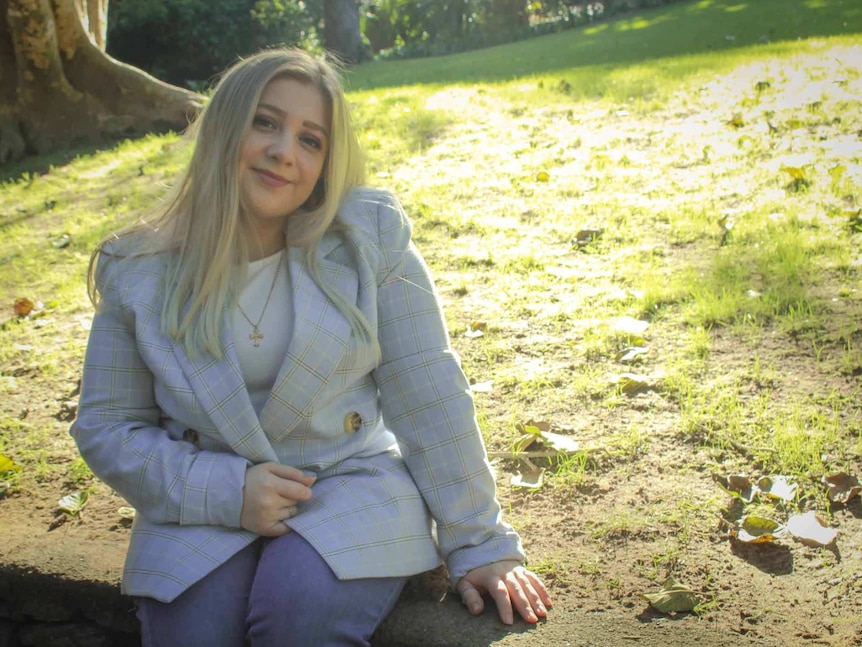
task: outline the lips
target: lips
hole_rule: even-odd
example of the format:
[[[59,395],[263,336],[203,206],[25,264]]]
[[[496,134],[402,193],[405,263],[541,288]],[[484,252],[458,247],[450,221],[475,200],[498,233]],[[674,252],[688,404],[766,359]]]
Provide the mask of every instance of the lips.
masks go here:
[[[255,173],[261,182],[270,187],[277,188],[282,187],[289,184],[289,180],[281,176],[262,169],[254,169]]]

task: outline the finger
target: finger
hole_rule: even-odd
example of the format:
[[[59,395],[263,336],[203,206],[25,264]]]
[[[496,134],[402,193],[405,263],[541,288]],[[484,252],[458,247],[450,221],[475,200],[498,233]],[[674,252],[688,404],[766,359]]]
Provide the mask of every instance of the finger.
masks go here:
[[[303,501],[311,499],[313,495],[312,490],[308,487],[298,482],[292,480],[276,477],[272,484],[274,492],[283,499],[288,502],[287,505],[294,505],[296,501]]]
[[[508,574],[504,582],[504,587],[507,592],[508,605],[507,610],[511,615],[512,609],[516,610],[523,619],[531,623],[536,623],[538,618],[523,586],[517,576],[516,572]]]
[[[519,575],[521,588],[526,598],[527,603],[532,610],[535,616],[539,618],[547,616],[547,610],[540,595],[536,589],[535,584],[539,583],[537,580],[534,584],[534,578],[529,578],[529,571],[525,571]]]
[[[294,467],[273,462],[263,464],[270,473],[282,478],[300,483],[304,485],[309,486],[314,483],[317,477],[312,474],[308,474]]]
[[[526,569],[525,574],[529,579],[534,591],[536,592],[544,607],[547,609],[552,607],[552,601],[549,593],[546,587],[540,578],[534,573]]]
[[[513,622],[513,618],[512,601],[509,594],[509,588],[506,582],[502,580],[497,580],[496,585],[487,588],[497,607],[500,619],[505,624],[510,626]]]
[[[472,615],[476,615],[481,614],[484,608],[484,603],[481,595],[477,589],[469,582],[463,581],[463,583],[459,583],[457,589],[461,596],[462,602],[467,608]]]
[[[294,505],[287,508],[283,511],[282,521],[285,521],[295,516],[298,512],[298,506]]]
[[[281,521],[270,523],[258,533],[262,536],[271,537],[278,537],[288,533],[291,529]]]

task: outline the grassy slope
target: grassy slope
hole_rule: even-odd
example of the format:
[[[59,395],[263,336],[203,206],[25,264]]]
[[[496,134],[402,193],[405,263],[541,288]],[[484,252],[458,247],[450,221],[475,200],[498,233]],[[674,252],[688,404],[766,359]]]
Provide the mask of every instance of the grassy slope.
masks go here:
[[[416,238],[435,272],[457,348],[470,378],[491,388],[476,395],[490,448],[505,452],[529,415],[573,428],[586,449],[552,468],[548,478],[562,498],[570,488],[598,487],[602,478],[622,482],[672,461],[682,474],[702,469],[783,472],[797,477],[818,508],[824,507],[817,481],[824,471],[851,468],[861,455],[857,377],[862,369],[859,280],[860,132],[860,5],[849,1],[762,0],[748,3],[707,0],[685,3],[547,37],[445,58],[370,64],[350,73],[351,99],[369,158],[372,182],[392,187],[401,195],[416,223]],[[153,202],[188,154],[184,143],[168,135],[82,155],[34,177],[10,172],[0,195],[0,304],[25,296],[48,304],[50,312],[37,321],[9,321],[0,332],[0,390],[12,404],[0,410],[0,450],[26,467],[20,485],[61,474],[68,488],[90,483],[80,463],[51,459],[69,448],[65,421],[35,410],[22,413],[24,400],[63,401],[77,379],[89,311],[83,287],[88,253],[97,239]],[[695,528],[712,528],[721,501],[700,483],[654,502],[649,520],[632,507],[610,503],[603,515],[583,522],[596,540],[658,524],[674,538],[667,554],[684,549]],[[633,398],[609,376],[628,371],[641,373],[650,391]],[[650,322],[648,333],[634,334],[618,324],[624,315]],[[631,365],[619,362],[618,352],[645,345],[649,352]],[[598,240],[578,250],[574,241],[583,229],[603,230]],[[510,512],[517,523],[530,526],[530,507]],[[483,337],[464,336],[465,327],[482,322]],[[64,231],[72,244],[58,249],[52,244]]]

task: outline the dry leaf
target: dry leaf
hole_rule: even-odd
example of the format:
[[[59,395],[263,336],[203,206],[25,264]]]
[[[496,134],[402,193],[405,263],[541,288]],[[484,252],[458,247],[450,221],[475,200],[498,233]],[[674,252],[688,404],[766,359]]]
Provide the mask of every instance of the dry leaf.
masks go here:
[[[603,231],[602,229],[584,229],[578,231],[575,236],[573,243],[576,247],[583,247],[595,241],[602,235]]]
[[[89,496],[88,492],[85,489],[84,491],[78,492],[64,496],[58,501],[58,505],[61,510],[73,516],[79,513],[86,504]]]
[[[770,498],[783,500],[788,502],[792,501],[796,498],[797,484],[786,476],[780,475],[775,476],[763,476],[757,482],[757,486],[764,495]]]
[[[712,478],[719,486],[729,494],[746,502],[751,502],[756,494],[756,488],[746,475],[731,475],[727,477],[720,475],[713,475]]]
[[[623,333],[638,337],[642,336],[650,326],[648,321],[641,320],[628,316],[622,316],[611,321],[611,326],[614,331]]]
[[[136,517],[136,512],[135,508],[127,506],[123,506],[118,509],[118,513],[121,518],[127,520],[132,520]]]
[[[539,440],[539,436],[537,434],[529,433],[524,433],[521,437],[512,444],[512,450],[515,452],[522,452],[527,450],[531,446]]]
[[[648,349],[640,346],[636,346],[634,347],[629,347],[618,353],[616,360],[622,363],[630,363],[640,356],[648,353]]]
[[[611,383],[619,386],[625,395],[632,396],[647,390],[650,388],[647,376],[639,374],[629,373],[612,376]]]
[[[540,434],[543,431],[549,431],[551,428],[551,424],[544,421],[534,421],[532,418],[524,423],[517,423],[516,428],[519,432],[524,433]]]
[[[71,235],[67,233],[63,233],[63,234],[54,240],[52,244],[55,248],[60,249],[67,247],[71,242]]]
[[[17,317],[26,317],[35,309],[36,305],[34,302],[27,298],[19,298],[14,303],[14,311]]]
[[[672,577],[668,577],[661,590],[655,593],[642,594],[642,597],[648,601],[653,608],[663,613],[668,613],[692,611],[699,603],[699,598],[688,586],[677,583]]]
[[[746,516],[740,521],[735,535],[736,539],[745,543],[771,543],[784,534],[787,530],[782,525],[775,521],[767,518],[755,516]]]
[[[827,496],[830,501],[845,504],[854,497],[862,494],[862,489],[856,476],[850,475],[846,473],[833,473],[822,477],[822,482],[828,487]]]
[[[484,393],[493,392],[493,381],[485,381],[476,383],[469,385],[472,392]]]
[[[470,338],[475,338],[482,337],[487,326],[486,323],[478,321],[473,321],[467,325],[466,330],[463,336]]]
[[[831,545],[836,539],[838,532],[836,529],[828,527],[824,520],[819,517],[813,510],[806,513],[795,515],[788,520],[787,525],[787,530],[796,538],[805,543],[823,546]]]
[[[511,479],[511,485],[515,487],[524,487],[532,489],[537,489],[542,487],[543,483],[543,475],[545,471],[545,468],[537,468],[539,469],[532,470],[515,475]]]
[[[565,453],[573,453],[580,450],[580,443],[571,437],[547,431],[544,431],[539,434],[542,441],[553,449]]]

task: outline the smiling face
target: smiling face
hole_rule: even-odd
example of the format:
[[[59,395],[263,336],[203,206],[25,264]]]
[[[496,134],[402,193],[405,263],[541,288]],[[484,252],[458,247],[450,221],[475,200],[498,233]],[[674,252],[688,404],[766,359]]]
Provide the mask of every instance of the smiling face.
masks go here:
[[[257,244],[252,237],[249,251],[253,258],[265,256],[282,248],[284,244],[283,229],[286,218],[307,201],[322,173],[329,145],[329,112],[324,95],[316,86],[291,78],[276,78],[269,82],[262,92],[251,126],[242,145],[239,166],[239,179],[243,205],[253,225],[252,235],[257,237]]]

